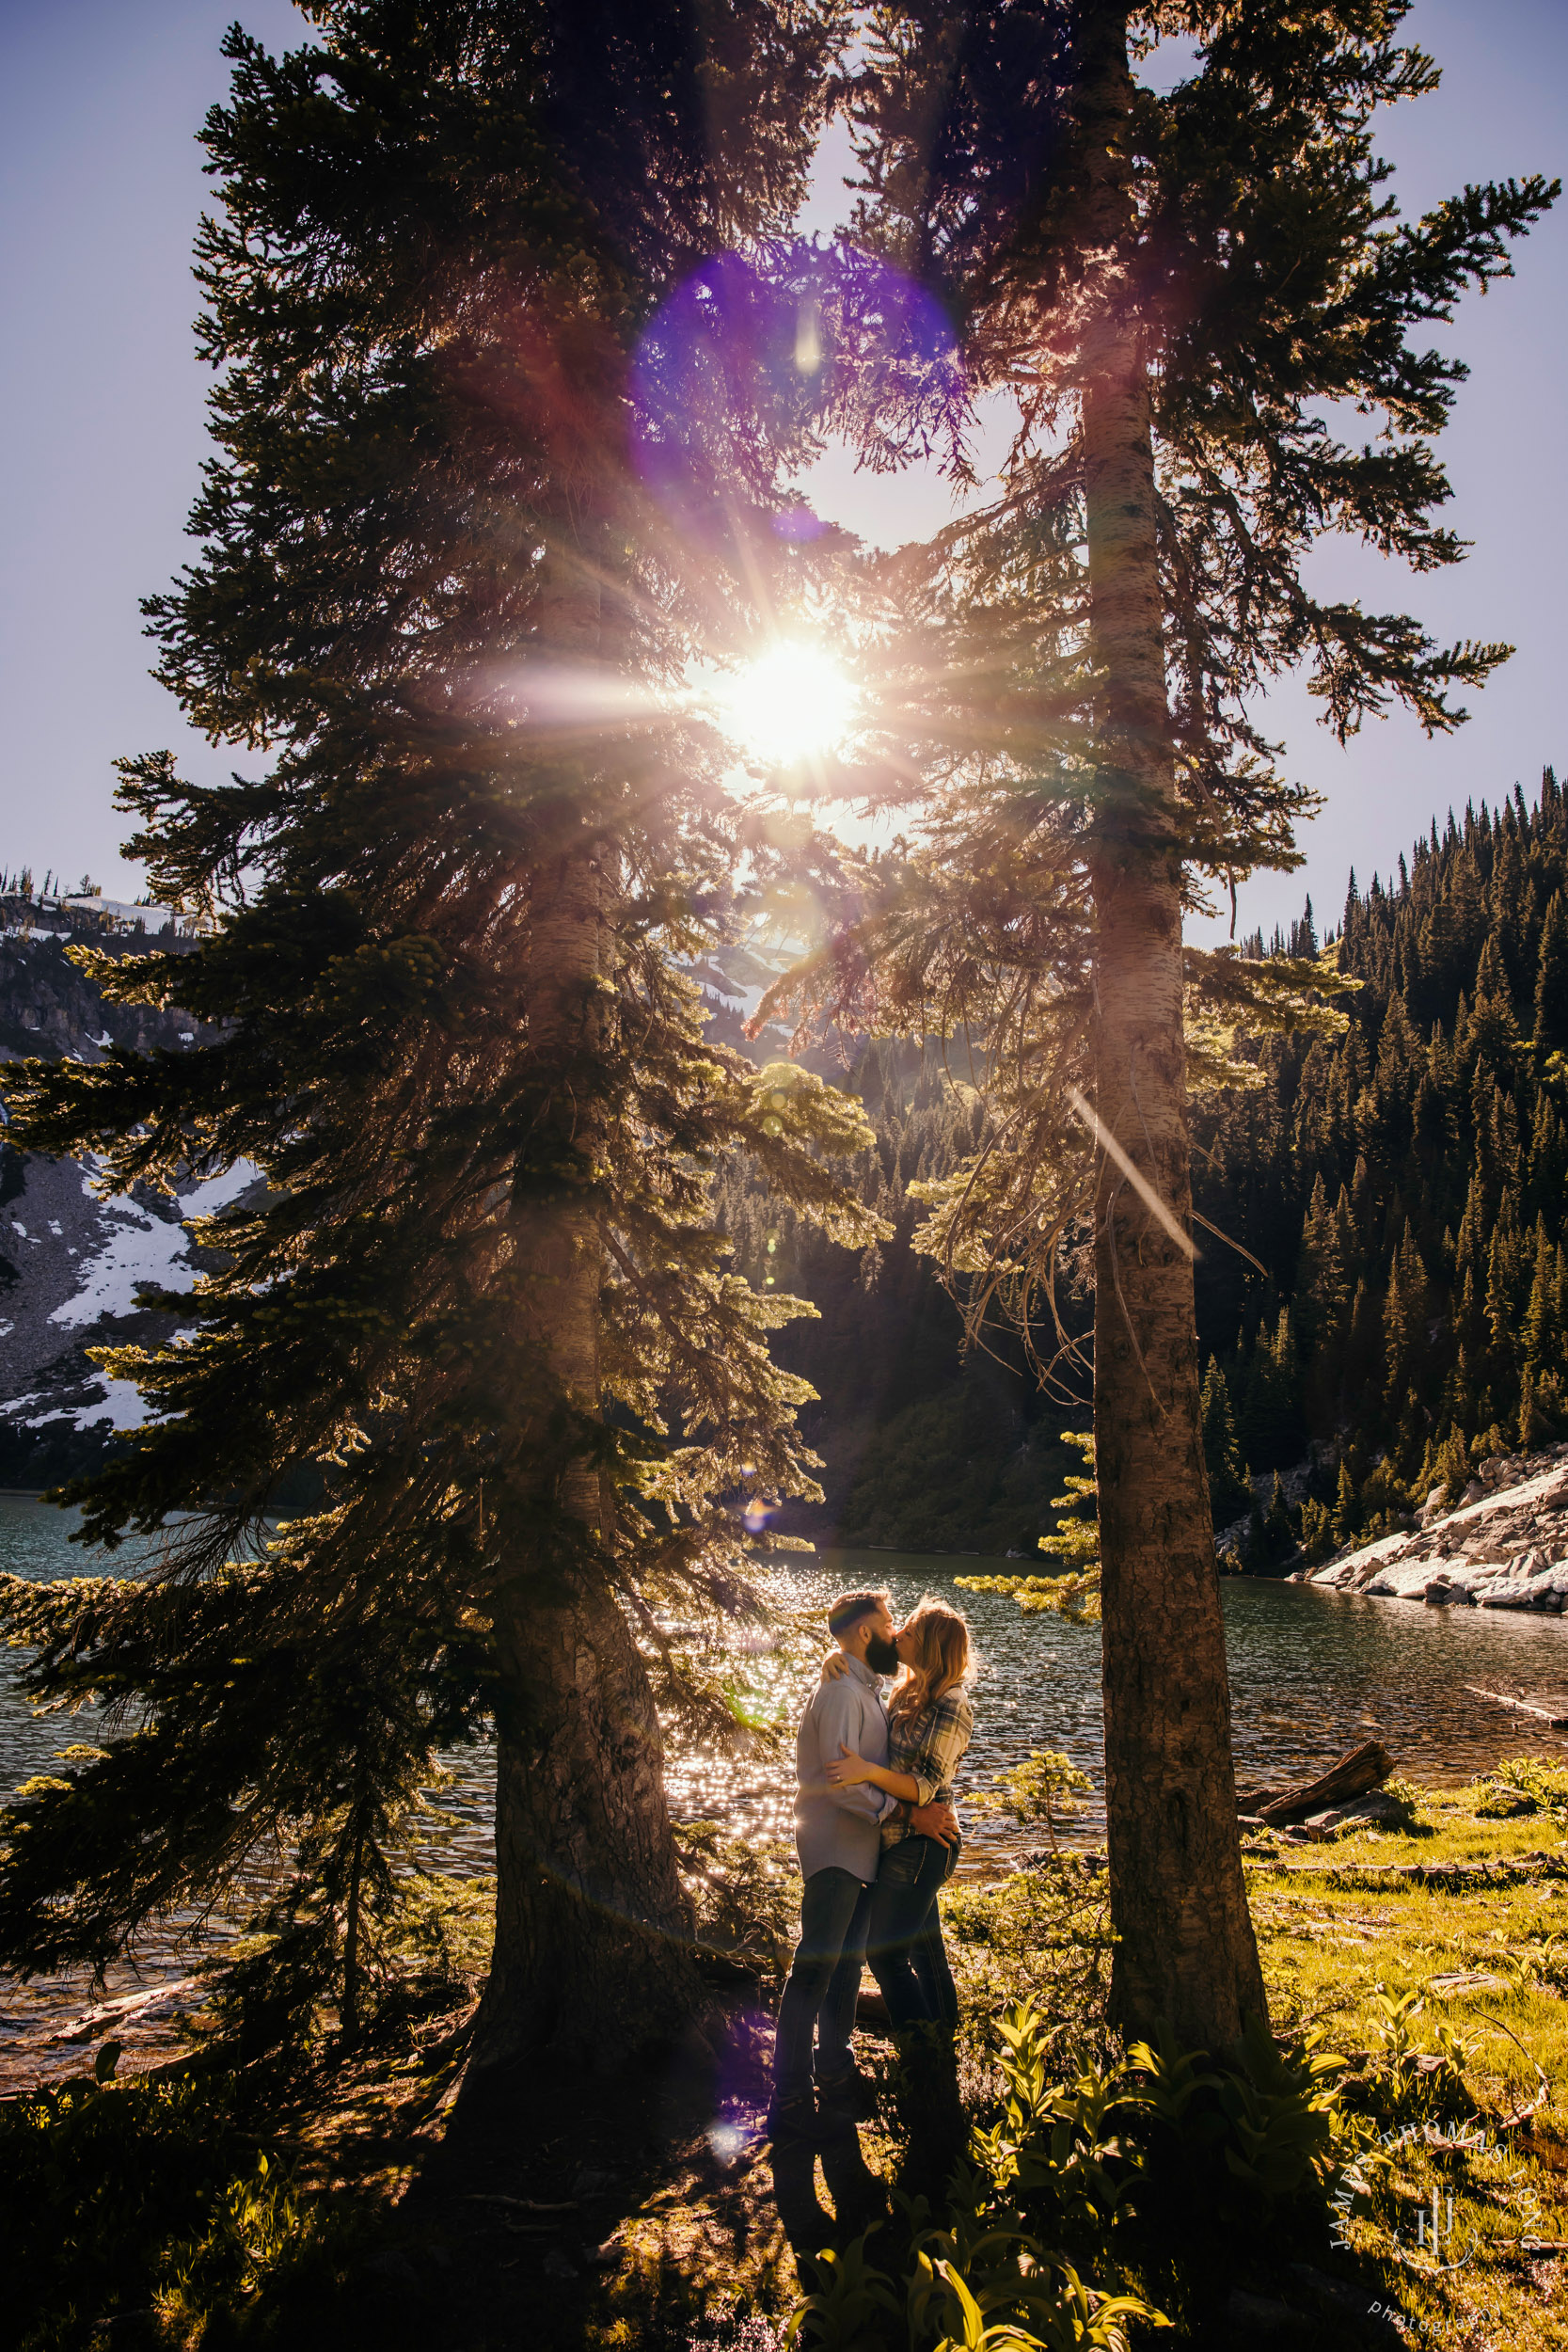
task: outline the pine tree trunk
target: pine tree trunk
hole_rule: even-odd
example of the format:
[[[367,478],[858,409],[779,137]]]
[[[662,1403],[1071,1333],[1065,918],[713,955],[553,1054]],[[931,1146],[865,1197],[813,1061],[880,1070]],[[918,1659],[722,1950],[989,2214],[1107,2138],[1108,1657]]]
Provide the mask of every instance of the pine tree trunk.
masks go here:
[[[354,1852],[346,1905],[342,1969],[342,1994],[340,2021],[343,2041],[351,2046],[357,2042],[360,2023],[360,1992],[361,1986],[360,1944],[361,1903],[364,1853],[364,1832],[356,1819]]]
[[[1146,2033],[1166,2019],[1183,2045],[1219,2051],[1236,2039],[1247,2013],[1267,2010],[1241,1867],[1223,1625],[1204,1458],[1192,1262],[1105,1142],[1109,1138],[1185,1236],[1192,1229],[1184,1058],[1180,839],[1164,667],[1149,389],[1138,326],[1114,268],[1085,353],[1083,430],[1092,629],[1103,687],[1092,878],[1097,927],[1093,1056],[1101,1136],[1096,1188],[1095,1416],[1102,1581],[1104,1713],[1115,2020],[1126,2033]],[[1086,8],[1083,128],[1099,249],[1111,252],[1129,217],[1120,153],[1131,92],[1124,8]]]
[[[583,795],[567,791],[545,826],[551,838],[533,874],[525,1003],[539,1109],[559,1174],[553,1190],[515,1208],[513,1272],[529,1353],[550,1367],[583,1420],[574,1428],[548,1415],[523,1434],[524,1528],[531,1518],[539,1533],[520,1535],[515,1508],[494,1522],[510,1530],[516,1571],[498,1598],[495,1626],[502,1694],[498,1709],[496,1944],[491,1975],[480,2010],[470,2078],[526,2057],[604,2070],[673,2035],[700,1998],[663,1788],[660,1730],[646,1674],[616,1594],[591,1554],[612,1502],[581,1442],[600,1414],[599,1337],[600,1233],[581,1193],[602,1119],[615,1115],[582,1082],[599,1038],[606,926],[607,852]],[[600,592],[594,568],[566,535],[546,559],[539,640],[575,666],[600,654]]]

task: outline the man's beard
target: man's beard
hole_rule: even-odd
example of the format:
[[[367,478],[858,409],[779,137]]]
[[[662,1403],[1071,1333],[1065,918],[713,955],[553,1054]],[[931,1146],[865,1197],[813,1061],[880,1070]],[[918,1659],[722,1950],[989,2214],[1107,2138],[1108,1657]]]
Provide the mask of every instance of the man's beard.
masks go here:
[[[895,1645],[892,1640],[875,1633],[868,1638],[865,1653],[865,1661],[872,1671],[879,1675],[889,1676],[897,1672],[900,1662]]]

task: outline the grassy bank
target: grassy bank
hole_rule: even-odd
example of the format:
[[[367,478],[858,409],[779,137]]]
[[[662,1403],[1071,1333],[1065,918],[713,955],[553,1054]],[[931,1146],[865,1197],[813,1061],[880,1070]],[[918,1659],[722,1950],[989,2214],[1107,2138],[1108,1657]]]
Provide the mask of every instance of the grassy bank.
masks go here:
[[[757,2132],[767,2076],[772,1986],[736,1977],[691,2044],[638,2083],[537,2085],[523,2102],[448,2126],[479,1969],[483,1890],[468,1892],[448,1934],[424,1922],[363,2046],[342,2052],[325,2020],[308,2047],[241,2066],[216,2047],[160,2081],[82,2083],[0,2109],[0,2234],[23,2251],[8,2279],[9,2338],[26,2352],[122,2352],[125,2345],[431,2345],[477,2352],[515,2345],[773,2345],[800,2290]],[[1004,2126],[1018,2075],[1003,2065],[1008,2013],[1027,1996],[1041,2083],[1074,2122],[1037,2189],[1101,2288],[1133,2290],[1180,2323],[1167,2342],[1423,2344],[1467,2352],[1568,2344],[1568,1784],[1524,1771],[1483,1789],[1422,1796],[1408,1830],[1365,1830],[1325,1847],[1258,1839],[1247,1865],[1277,2032],[1319,2039],[1323,2190],[1286,2145],[1304,2101],[1247,2090],[1274,2138],[1248,2182],[1220,2167],[1215,2196],[1177,2214],[1194,2178],[1180,2133],[1148,2138],[1149,2076],[1123,2076],[1102,2022],[1107,1944],[1101,1869],[1075,1856],[947,1898],[949,1937],[964,2004],[960,2084],[977,2122]],[[1122,2137],[1101,2169],[1115,2177],[1145,2120],[1148,2156],[1132,2199],[1110,2219],[1063,2197],[1098,2081]],[[864,2035],[863,2056],[882,2088],[862,2142],[871,2168],[895,2182],[905,2154],[906,2084],[886,2043]],[[777,1900],[756,1866],[709,1844],[709,1903],[733,1937]],[[846,2335],[844,2311],[806,2325],[806,2344],[934,2344],[874,2301]],[[911,2222],[896,2214],[862,2251],[903,2290]],[[1441,2269],[1429,2241],[1436,2191]],[[772,1948],[777,1910],[752,1945]]]
[[[1371,2173],[1372,2194],[1348,2198],[1340,2233],[1360,2272],[1411,2316],[1410,2340],[1472,2352],[1490,2346],[1544,2347],[1568,2343],[1568,1844],[1563,1815],[1568,1778],[1560,1768],[1517,1776],[1553,1803],[1516,1802],[1507,1778],[1488,1791],[1426,1793],[1411,1834],[1367,1831],[1325,1848],[1281,1849],[1248,1863],[1275,2026],[1282,2030],[1320,2022],[1341,2049],[1379,2056],[1404,2084],[1383,2122],[1388,2161]],[[1433,2190],[1445,2229],[1453,2198],[1452,2269],[1435,2272],[1429,2250]]]

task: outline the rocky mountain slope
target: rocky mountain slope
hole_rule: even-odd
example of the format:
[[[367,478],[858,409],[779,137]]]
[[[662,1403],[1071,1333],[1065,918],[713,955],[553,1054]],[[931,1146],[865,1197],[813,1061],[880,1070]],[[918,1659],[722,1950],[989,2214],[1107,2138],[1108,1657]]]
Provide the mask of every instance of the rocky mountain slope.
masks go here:
[[[1568,1443],[1530,1455],[1497,1456],[1483,1460],[1455,1505],[1448,1506],[1438,1489],[1418,1516],[1415,1529],[1391,1534],[1291,1579],[1339,1591],[1444,1605],[1561,1613],[1568,1605]]]
[[[92,1347],[170,1336],[179,1327],[174,1318],[146,1313],[135,1304],[137,1284],[153,1282],[176,1291],[193,1288],[200,1266],[184,1222],[236,1199],[257,1176],[248,1167],[170,1198],[145,1187],[112,1201],[97,1196],[90,1164],[22,1153],[0,1139],[0,1487],[39,1488],[89,1468],[143,1413],[135,1390],[109,1378],[87,1356]],[[158,909],[105,910],[102,904],[49,902],[0,898],[0,1058],[40,1054],[97,1061],[115,1042],[148,1051],[188,1052],[201,1041],[200,1025],[179,1011],[108,1005],[65,953],[77,941],[119,954],[143,950],[150,929],[163,947],[180,945],[178,927]]]

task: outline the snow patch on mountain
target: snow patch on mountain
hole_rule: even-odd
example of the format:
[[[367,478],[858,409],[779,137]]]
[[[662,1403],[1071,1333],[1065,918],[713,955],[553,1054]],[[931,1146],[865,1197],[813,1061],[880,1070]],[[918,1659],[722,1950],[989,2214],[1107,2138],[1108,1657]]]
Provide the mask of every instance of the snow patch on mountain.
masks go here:
[[[99,1203],[111,1226],[99,1250],[80,1265],[81,1283],[76,1292],[50,1312],[49,1323],[70,1329],[90,1325],[105,1315],[125,1316],[136,1311],[136,1286],[147,1282],[172,1291],[187,1291],[195,1285],[198,1270],[188,1260],[190,1238],[183,1221],[212,1216],[231,1203],[261,1178],[261,1169],[244,1159],[223,1173],[178,1194],[178,1221],[121,1198]],[[83,1193],[94,1200],[95,1172],[89,1168],[82,1178]]]
[[[189,1239],[181,1226],[127,1203],[103,1203],[108,1231],[102,1247],[81,1265],[83,1279],[77,1291],[50,1312],[48,1322],[70,1330],[94,1324],[103,1315],[124,1316],[135,1311],[137,1285],[150,1283],[172,1289],[187,1289],[194,1283],[195,1272],[184,1262]],[[92,1176],[84,1176],[83,1190],[91,1193]]]
[[[68,1405],[50,1403],[44,1391],[11,1400],[0,1408],[16,1427],[40,1431],[53,1425],[99,1429],[105,1425],[116,1434],[129,1433],[145,1425],[152,1417],[134,1382],[115,1377],[95,1366],[90,1383],[91,1392]],[[26,1406],[42,1403],[45,1409],[36,1414],[27,1413]]]

